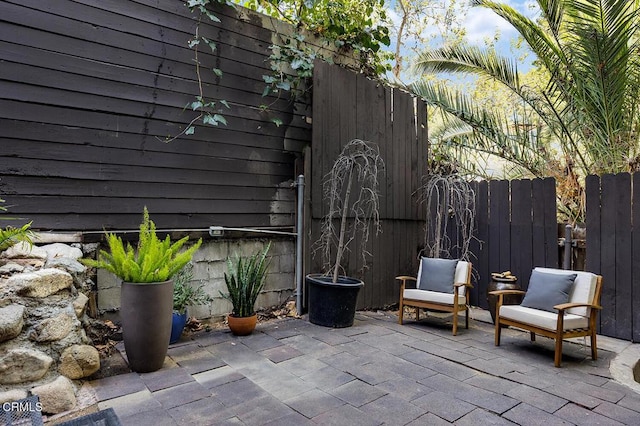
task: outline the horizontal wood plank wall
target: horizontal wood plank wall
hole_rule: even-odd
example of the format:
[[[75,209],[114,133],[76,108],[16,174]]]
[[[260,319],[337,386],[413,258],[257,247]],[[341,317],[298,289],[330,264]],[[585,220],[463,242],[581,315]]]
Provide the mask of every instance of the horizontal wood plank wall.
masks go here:
[[[290,103],[286,96],[262,98],[264,74],[269,74],[269,46],[291,30],[284,24],[242,8],[218,7],[216,13],[222,22],[215,24],[203,19],[199,33],[218,43],[214,54],[207,46],[201,46],[199,56],[206,96],[227,101],[232,108],[221,110],[229,126],[198,126],[195,134],[167,143],[161,140],[180,133],[197,114],[184,107],[198,94],[193,51],[186,45],[195,32],[197,20],[180,0],[54,0],[7,0],[0,5],[0,191],[12,215],[33,221],[33,228],[45,230],[72,230],[133,229],[140,222],[143,205],[148,207],[159,228],[205,228],[210,225],[275,227],[294,225],[295,194],[290,185],[295,177],[294,162],[311,140],[310,103]],[[219,68],[224,74],[218,78],[210,69]],[[284,123],[278,127],[270,122],[275,117]],[[268,112],[261,109],[261,104],[270,104]]]
[[[312,173],[308,182],[311,193],[311,229],[306,250],[306,273],[323,272],[320,254],[312,256],[312,246],[320,234],[320,223],[327,208],[322,192],[322,182],[342,148],[352,139],[357,138],[377,143],[386,166],[386,171],[381,181],[381,205],[382,233],[370,239],[367,249],[372,255],[364,272],[357,240],[353,244],[344,266],[347,274],[364,280],[365,286],[359,295],[358,308],[379,308],[398,302],[399,288],[394,276],[417,273],[418,254],[422,247],[424,236],[424,208],[419,204],[415,194],[426,171],[427,148],[426,129],[426,106],[408,95],[338,67],[316,62],[314,73],[313,114],[313,138],[311,160]]]
[[[470,292],[471,305],[488,309],[487,290],[493,272],[501,272],[509,270],[518,277],[518,281],[523,290],[527,289],[532,268],[538,266],[558,268],[557,226],[555,180],[551,178],[543,179],[506,181],[502,180],[483,181],[471,183],[476,195],[475,239],[469,247],[472,253],[471,260],[474,265],[474,289]]]
[[[637,254],[640,250],[640,233],[633,225],[640,222],[640,209],[636,205],[640,199],[640,174],[619,173],[600,176],[588,176],[586,180],[586,224],[587,228],[586,245],[586,270],[601,274],[603,279],[599,333],[608,336],[640,343],[640,258]]]

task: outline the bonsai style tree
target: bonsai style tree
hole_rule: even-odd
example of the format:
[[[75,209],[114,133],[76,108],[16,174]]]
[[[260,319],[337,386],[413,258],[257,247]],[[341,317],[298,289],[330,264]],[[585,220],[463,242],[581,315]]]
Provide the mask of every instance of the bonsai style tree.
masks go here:
[[[337,283],[342,266],[342,259],[350,244],[356,237],[357,233],[361,233],[360,246],[364,264],[369,253],[366,249],[366,245],[369,239],[372,224],[376,234],[381,231],[379,213],[379,185],[378,176],[384,169],[384,162],[380,155],[378,146],[372,143],[358,139],[354,139],[345,146],[325,179],[323,186],[324,197],[329,200],[329,209],[322,222],[321,235],[316,244],[316,250],[322,250],[324,268],[327,274],[331,272],[333,282]],[[336,229],[334,219],[339,218],[339,229]],[[348,218],[352,218],[352,224],[348,226]]]

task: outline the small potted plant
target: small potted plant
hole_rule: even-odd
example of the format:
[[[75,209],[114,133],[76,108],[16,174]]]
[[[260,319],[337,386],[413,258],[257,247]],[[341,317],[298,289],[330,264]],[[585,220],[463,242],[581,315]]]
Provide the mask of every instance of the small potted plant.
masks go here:
[[[100,250],[97,260],[82,259],[86,265],[110,271],[122,280],[120,316],[122,324],[124,345],[129,365],[132,370],[140,373],[156,371],[162,367],[167,352],[171,331],[171,322],[173,306],[173,276],[187,264],[201,244],[201,239],[188,249],[182,250],[189,236],[172,243],[169,236],[162,240],[157,237],[155,223],[150,220],[148,211],[145,207],[139,233],[139,241],[135,249],[128,243],[124,243],[121,238],[112,233],[107,233],[106,238],[109,251]]]
[[[264,285],[268,268],[271,260],[266,256],[270,248],[269,243],[264,250],[250,256],[242,257],[236,255],[234,259],[228,258],[227,263],[228,272],[224,276],[228,294],[221,293],[222,297],[230,301],[233,307],[232,313],[228,315],[227,319],[230,330],[233,334],[241,336],[251,334],[257,324],[257,315],[255,311],[255,303]]]
[[[200,305],[205,304],[211,301],[211,297],[205,293],[201,285],[195,287],[189,284],[193,277],[193,263],[189,262],[174,276],[173,303],[173,312],[170,345],[178,341],[182,333],[187,320],[187,306]]]

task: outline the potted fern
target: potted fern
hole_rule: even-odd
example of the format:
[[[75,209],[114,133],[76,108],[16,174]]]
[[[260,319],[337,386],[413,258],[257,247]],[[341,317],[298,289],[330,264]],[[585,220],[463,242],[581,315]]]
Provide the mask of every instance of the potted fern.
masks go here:
[[[82,260],[86,265],[104,269],[113,273],[122,280],[121,291],[121,306],[120,311],[125,349],[130,368],[134,371],[142,373],[156,371],[162,367],[167,352],[171,330],[173,303],[173,276],[187,264],[201,244],[201,239],[188,249],[181,250],[188,240],[188,236],[172,243],[168,235],[163,241],[157,237],[155,223],[150,220],[148,211],[145,207],[139,230],[139,241],[135,249],[128,243],[124,243],[121,238],[111,233],[105,234],[109,251],[100,250],[97,260],[87,259]]]
[[[205,293],[201,285],[195,287],[189,283],[193,277],[193,263],[189,262],[174,276],[173,303],[173,310],[171,336],[169,344],[172,344],[178,341],[182,333],[187,320],[187,306],[200,305],[211,302],[211,297]]]
[[[264,285],[270,261],[267,255],[270,248],[269,243],[264,250],[250,256],[242,257],[236,255],[234,259],[228,258],[227,263],[228,272],[224,276],[228,294],[221,293],[222,297],[230,301],[233,307],[232,313],[228,315],[227,320],[229,327],[233,334],[241,336],[251,334],[257,324],[257,315],[255,311],[255,303]]]

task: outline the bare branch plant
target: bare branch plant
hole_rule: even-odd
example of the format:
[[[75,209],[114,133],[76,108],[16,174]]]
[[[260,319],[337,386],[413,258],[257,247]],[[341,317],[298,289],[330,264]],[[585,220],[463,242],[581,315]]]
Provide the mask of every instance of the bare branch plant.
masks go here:
[[[360,139],[354,139],[345,146],[335,162],[331,170],[325,177],[323,188],[324,197],[329,201],[329,209],[322,222],[321,235],[315,246],[315,251],[322,251],[323,266],[327,274],[332,272],[334,284],[338,281],[339,272],[344,270],[342,260],[350,245],[359,233],[360,252],[365,266],[367,256],[371,254],[366,249],[372,226],[376,235],[381,231],[379,209],[379,185],[378,174],[384,171],[385,166],[377,145]],[[340,219],[338,229],[335,223]],[[350,218],[352,223],[348,224]]]
[[[422,189],[422,200],[426,205],[424,253],[427,257],[446,258],[454,257],[470,262],[469,244],[473,237],[475,213],[475,193],[470,184],[459,176],[454,174],[432,174],[423,178],[424,182]],[[456,234],[452,236],[446,231],[455,229]]]

